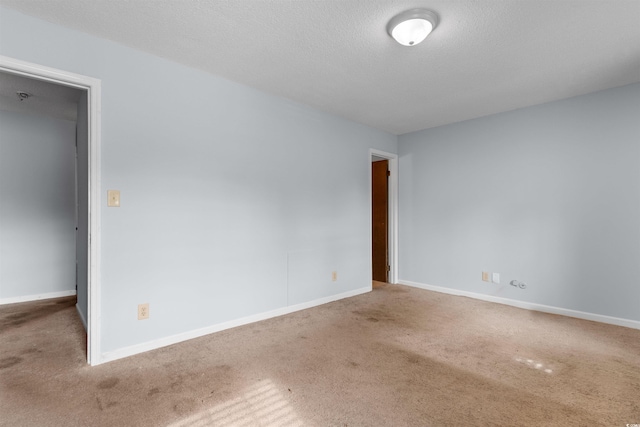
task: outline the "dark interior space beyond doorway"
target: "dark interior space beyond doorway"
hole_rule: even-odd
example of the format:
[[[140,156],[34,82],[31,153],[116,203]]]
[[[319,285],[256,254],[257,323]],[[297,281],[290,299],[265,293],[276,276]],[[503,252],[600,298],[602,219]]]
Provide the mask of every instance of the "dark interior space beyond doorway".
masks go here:
[[[380,160],[372,162],[372,267],[372,276],[374,281],[384,282],[388,281],[389,264],[388,255],[388,189],[389,169],[388,160]]]

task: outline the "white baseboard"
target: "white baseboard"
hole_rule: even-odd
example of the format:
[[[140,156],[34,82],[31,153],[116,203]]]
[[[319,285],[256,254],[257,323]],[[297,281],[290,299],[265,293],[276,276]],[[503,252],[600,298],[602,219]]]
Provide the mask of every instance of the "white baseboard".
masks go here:
[[[213,333],[256,322],[288,314],[321,305],[331,302],[369,292],[373,289],[370,286],[343,293],[322,298],[307,302],[281,308],[266,312],[237,319],[182,333],[152,341],[123,348],[109,352],[102,353],[99,363],[105,363],[174,344],[196,338]]]
[[[404,285],[437,292],[460,296],[463,296],[480,300],[502,304],[534,311],[560,315],[604,323],[636,329],[640,329],[640,321],[620,318],[579,311],[557,307],[515,300],[454,289],[430,285],[405,280],[401,280],[397,283]]]
[[[6,298],[0,298],[0,305],[19,303],[39,300],[57,298],[71,296],[76,295],[76,290],[67,290],[69,291],[54,292],[50,293],[22,296]]]
[[[78,304],[76,303],[75,307],[76,307],[78,314],[84,326],[86,332],[88,329],[88,325],[87,321],[82,312]]]

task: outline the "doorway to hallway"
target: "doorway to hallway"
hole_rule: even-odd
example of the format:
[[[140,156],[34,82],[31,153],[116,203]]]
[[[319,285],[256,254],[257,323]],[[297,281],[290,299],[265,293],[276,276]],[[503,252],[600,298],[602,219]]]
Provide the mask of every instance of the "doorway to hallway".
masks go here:
[[[56,87],[61,86],[80,90],[80,98],[78,102],[76,138],[78,152],[76,197],[77,197],[77,236],[76,240],[77,280],[77,310],[85,323],[87,334],[87,362],[93,365],[100,363],[100,285],[100,258],[99,254],[100,242],[99,224],[100,210],[99,200],[100,182],[100,104],[101,84],[100,80],[0,55],[0,72],[52,84]]]

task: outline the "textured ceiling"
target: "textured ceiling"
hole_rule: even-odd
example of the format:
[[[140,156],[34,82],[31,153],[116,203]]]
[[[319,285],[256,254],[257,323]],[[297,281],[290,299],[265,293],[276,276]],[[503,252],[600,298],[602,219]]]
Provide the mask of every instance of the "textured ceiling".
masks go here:
[[[390,0],[121,0],[0,0],[0,4],[46,20],[112,40],[169,59],[396,134],[400,134],[640,81],[640,0],[430,0],[426,1]],[[423,44],[410,48],[397,45],[386,33],[386,24],[397,13],[415,7],[425,7],[439,14],[440,23]]]
[[[40,80],[33,79],[0,71],[0,110],[6,110],[27,113],[37,113],[64,120],[76,121],[77,116],[77,108],[81,90]],[[17,96],[18,91],[25,92],[31,95],[28,99],[20,101]]]

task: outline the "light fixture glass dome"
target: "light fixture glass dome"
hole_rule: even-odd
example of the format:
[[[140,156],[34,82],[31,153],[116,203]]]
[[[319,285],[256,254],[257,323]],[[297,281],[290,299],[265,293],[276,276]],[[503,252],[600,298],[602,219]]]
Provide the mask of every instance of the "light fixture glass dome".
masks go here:
[[[389,23],[387,27],[388,33],[400,44],[406,46],[415,46],[424,40],[435,27],[437,23],[437,17],[433,12],[423,9],[412,9],[395,16]]]

